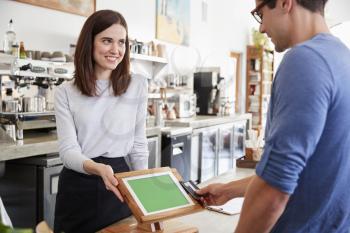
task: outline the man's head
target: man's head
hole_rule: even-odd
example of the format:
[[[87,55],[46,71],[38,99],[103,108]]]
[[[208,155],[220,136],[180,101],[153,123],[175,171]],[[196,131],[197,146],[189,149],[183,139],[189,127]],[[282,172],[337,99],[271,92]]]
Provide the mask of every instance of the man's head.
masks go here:
[[[299,22],[304,19],[301,18],[306,16],[306,14],[315,16],[316,15],[323,16],[324,10],[325,5],[328,0],[256,0],[256,8],[251,12],[254,17],[260,24],[260,31],[267,34],[275,45],[276,52],[281,52],[288,48],[292,46],[292,33],[296,27],[303,27]]]

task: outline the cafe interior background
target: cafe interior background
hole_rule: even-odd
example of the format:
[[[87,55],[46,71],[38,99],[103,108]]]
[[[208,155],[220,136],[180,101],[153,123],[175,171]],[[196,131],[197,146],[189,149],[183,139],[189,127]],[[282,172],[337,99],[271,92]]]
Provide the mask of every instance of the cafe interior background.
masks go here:
[[[76,1],[77,5],[73,9],[60,5],[58,1],[0,0],[0,33],[5,39],[9,22],[12,18],[17,43],[22,42],[27,53],[27,58],[15,68],[13,61],[17,59],[15,55],[7,56],[0,54],[0,75],[2,110],[0,114],[0,127],[4,133],[0,140],[0,195],[14,224],[26,227],[35,225],[40,220],[45,220],[52,227],[54,202],[58,175],[62,165],[57,157],[57,139],[54,132],[54,115],[51,102],[55,86],[67,80],[72,73],[71,61],[75,44],[82,26],[90,12],[80,8],[93,6],[95,10],[110,9],[118,11],[125,17],[128,24],[133,54],[131,58],[133,72],[146,76],[149,81],[149,109],[147,121],[147,132],[150,154],[150,167],[170,166],[178,169],[183,177],[201,183],[237,167],[237,159],[249,160],[247,164],[243,162],[240,166],[251,166],[250,162],[259,160],[258,150],[253,150],[253,157],[247,158],[250,148],[262,147],[261,143],[251,142],[263,134],[263,117],[254,115],[254,109],[261,111],[262,106],[250,106],[247,102],[252,101],[250,95],[254,88],[250,88],[249,78],[255,77],[263,60],[264,55],[258,58],[252,57],[253,51],[273,51],[273,44],[257,33],[258,25],[249,12],[255,7],[255,0],[100,0]],[[337,36],[350,48],[350,2],[346,0],[329,0],[325,16],[333,34]],[[51,180],[38,182],[45,178],[45,172],[35,174],[35,181],[19,181],[13,175],[11,170],[22,166],[30,164],[37,169],[41,167],[50,174]],[[49,63],[37,63],[36,59],[43,60],[44,53],[49,54],[47,61],[55,61],[54,53],[59,62],[53,68],[62,68],[65,73],[54,72],[44,75],[38,84],[38,74],[24,73],[33,68],[28,66],[26,71],[19,70],[29,63],[50,70]],[[43,107],[17,109],[11,113],[7,112],[3,102],[13,92],[17,101],[22,97],[22,106],[25,97],[34,98],[37,104],[44,102]],[[275,73],[282,58],[283,54],[268,52],[266,56],[272,58],[269,68],[271,73]],[[219,151],[207,152],[213,137],[218,145],[222,143],[222,150],[225,150],[227,134],[230,142],[226,154]],[[28,192],[25,200],[23,196],[17,196],[18,186],[34,188],[36,192]],[[8,77],[14,74],[25,77],[33,75],[34,79],[23,79],[14,84]],[[195,81],[201,78],[209,79],[210,90]],[[162,16],[174,17],[172,23],[161,24]],[[52,131],[35,131],[44,122]],[[22,169],[21,175],[34,174],[31,170]],[[207,92],[205,104],[199,94]],[[181,155],[180,162],[173,159],[175,155]],[[204,153],[212,154],[212,158],[205,158]],[[12,120],[13,127],[4,127]],[[8,198],[15,195],[15,204]],[[41,121],[30,121],[37,116]],[[166,104],[169,112],[163,112]],[[254,131],[254,125],[261,127]],[[21,81],[25,88],[20,89]],[[206,109],[202,112],[202,104]],[[215,109],[211,104],[218,105]],[[68,1],[68,5],[75,1]],[[12,88],[11,93],[6,90]]]

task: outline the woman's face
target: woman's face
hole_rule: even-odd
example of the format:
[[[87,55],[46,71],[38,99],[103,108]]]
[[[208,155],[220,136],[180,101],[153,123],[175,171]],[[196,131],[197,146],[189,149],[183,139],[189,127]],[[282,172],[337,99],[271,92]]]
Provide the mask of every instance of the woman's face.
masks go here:
[[[111,71],[115,69],[122,60],[124,56],[125,52],[126,38],[126,30],[122,25],[118,24],[113,24],[108,28],[96,35],[94,39],[93,46],[93,57],[95,64],[94,68],[98,72]]]

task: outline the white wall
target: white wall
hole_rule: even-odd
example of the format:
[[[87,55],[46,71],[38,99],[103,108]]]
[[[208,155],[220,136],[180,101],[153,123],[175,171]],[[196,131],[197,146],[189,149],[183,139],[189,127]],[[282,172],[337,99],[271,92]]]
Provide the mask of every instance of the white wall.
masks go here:
[[[175,48],[178,54],[185,54],[184,59],[179,66],[185,66],[191,64],[206,66],[220,66],[222,71],[221,75],[229,79],[226,94],[232,97],[234,96],[234,80],[232,80],[234,69],[232,62],[229,56],[230,51],[242,52],[242,74],[245,79],[245,52],[248,41],[248,34],[251,28],[255,23],[249,12],[254,8],[255,4],[253,0],[246,1],[228,0],[206,0],[208,5],[208,18],[207,22],[202,22],[201,18],[202,6],[202,0],[191,0],[190,47],[186,47],[168,44],[168,57],[171,62],[175,62],[171,55]],[[69,49],[69,44],[75,43],[82,25],[86,19],[85,17],[49,9],[16,2],[9,0],[0,0],[0,35],[4,35],[7,28],[7,24],[11,17],[14,21],[15,29],[18,41],[24,41],[26,49],[32,50],[53,51],[61,50],[68,53]],[[156,12],[156,0],[96,0],[96,9],[110,9],[119,11],[124,15],[128,23],[130,37],[143,41],[149,41],[155,38]],[[195,62],[191,61],[189,54],[195,54],[195,60],[199,58],[199,62]],[[175,72],[171,63],[165,72]],[[200,56],[196,55],[199,50]]]
[[[328,0],[325,9],[325,17],[327,24],[330,28],[332,34],[336,36],[350,48],[350,16],[349,12],[350,8],[350,0]],[[281,53],[275,53],[275,73],[278,67],[284,56],[285,52]]]
[[[125,18],[128,24],[129,30],[129,35],[131,38],[135,38],[142,41],[149,41],[155,38],[155,23],[156,9],[155,0],[97,0],[96,5],[97,10],[105,9],[109,9],[117,11],[121,13]]]
[[[349,48],[350,50],[350,20],[348,21],[338,24],[331,28],[331,32],[336,36],[342,40]]]
[[[0,42],[2,47],[3,36],[6,32],[9,20],[13,19],[18,41],[24,41],[25,48],[30,50],[53,51],[63,51],[68,53],[70,43],[74,43],[86,18],[85,17],[48,9],[31,5],[8,0],[0,0]]]

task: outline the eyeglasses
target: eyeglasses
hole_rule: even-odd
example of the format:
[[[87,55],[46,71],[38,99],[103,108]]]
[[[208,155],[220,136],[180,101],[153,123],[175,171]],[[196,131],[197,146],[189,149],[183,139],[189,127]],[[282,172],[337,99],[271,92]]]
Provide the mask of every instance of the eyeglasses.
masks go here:
[[[260,24],[262,23],[263,16],[261,12],[260,11],[265,5],[272,1],[273,0],[266,0],[259,4],[256,8],[251,11],[251,13],[257,22]]]

